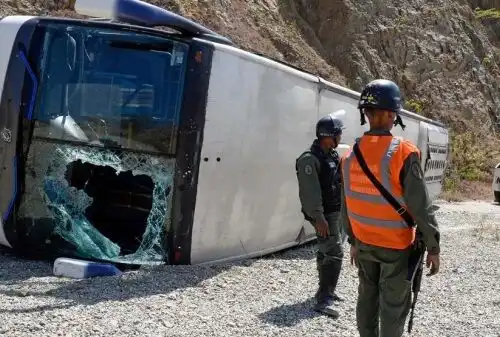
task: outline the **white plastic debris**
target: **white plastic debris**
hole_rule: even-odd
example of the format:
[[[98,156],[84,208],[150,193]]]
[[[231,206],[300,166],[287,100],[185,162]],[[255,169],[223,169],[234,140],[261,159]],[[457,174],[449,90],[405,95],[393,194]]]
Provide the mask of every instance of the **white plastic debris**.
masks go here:
[[[54,263],[53,272],[55,276],[59,276],[82,279],[87,278],[103,276],[112,276],[119,275],[122,273],[117,267],[112,264],[87,261],[68,258],[57,258]]]

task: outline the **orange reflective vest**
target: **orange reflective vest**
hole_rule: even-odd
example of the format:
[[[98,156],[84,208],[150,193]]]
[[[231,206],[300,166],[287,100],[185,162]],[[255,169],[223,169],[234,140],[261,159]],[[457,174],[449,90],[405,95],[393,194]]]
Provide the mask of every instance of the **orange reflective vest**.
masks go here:
[[[415,238],[415,229],[409,227],[401,217],[379,192],[362,170],[351,148],[342,158],[342,174],[348,215],[354,236],[363,243],[386,248],[399,249],[404,249],[410,246]],[[365,135],[356,140],[367,165],[377,179],[398,201],[405,209],[407,208],[403,197],[403,192],[399,176],[405,160],[410,154],[416,152],[420,156],[418,148],[402,137]]]

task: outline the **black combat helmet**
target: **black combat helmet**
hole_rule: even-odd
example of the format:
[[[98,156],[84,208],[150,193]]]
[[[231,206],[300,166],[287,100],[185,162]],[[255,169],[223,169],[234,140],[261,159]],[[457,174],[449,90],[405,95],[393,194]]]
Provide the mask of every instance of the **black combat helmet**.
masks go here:
[[[400,115],[401,107],[401,96],[400,89],[397,84],[389,80],[383,79],[376,79],[376,80],[369,82],[362,91],[358,106],[361,116],[361,126],[366,123],[362,109],[367,108],[372,108],[384,110],[389,110],[395,112],[397,115],[394,125],[400,125],[404,130],[405,126],[402,122]]]
[[[321,118],[316,125],[316,138],[325,137],[335,137],[341,134],[345,127],[343,121],[339,118],[335,117],[335,114],[331,114]]]

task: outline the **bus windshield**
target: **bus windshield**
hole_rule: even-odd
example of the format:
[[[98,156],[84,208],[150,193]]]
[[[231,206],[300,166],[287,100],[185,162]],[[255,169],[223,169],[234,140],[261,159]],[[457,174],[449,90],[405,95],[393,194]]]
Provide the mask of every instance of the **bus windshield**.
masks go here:
[[[63,24],[48,24],[45,29],[39,61],[36,67],[40,75],[40,88],[33,118],[37,120],[34,132],[34,137],[82,143],[89,145],[105,147],[114,147],[152,153],[174,154],[182,96],[187,54],[189,45],[172,39],[124,30]]]
[[[48,251],[59,251],[72,256],[127,263],[162,262],[169,253],[165,245],[165,236],[170,222],[176,162],[176,140],[178,132],[186,66],[190,45],[162,34],[137,32],[117,25],[105,25],[97,23],[73,23],[48,21],[41,24],[36,32],[41,37],[33,40],[30,49],[31,67],[40,81],[32,117],[25,130],[25,186],[17,215],[17,223],[31,233],[32,246],[49,245]]]

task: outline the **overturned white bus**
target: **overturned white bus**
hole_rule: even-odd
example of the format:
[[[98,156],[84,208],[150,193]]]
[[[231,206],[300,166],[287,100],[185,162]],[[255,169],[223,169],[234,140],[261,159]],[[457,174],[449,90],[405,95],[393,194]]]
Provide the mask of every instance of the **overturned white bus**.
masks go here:
[[[82,0],[75,3],[80,14],[101,17],[106,20],[77,20],[45,17],[11,16],[0,20],[0,117],[2,169],[0,173],[0,244],[26,256],[51,258],[64,256],[131,264],[159,263],[194,264],[254,257],[297,245],[314,239],[314,231],[301,215],[294,166],[296,156],[309,145],[314,136],[314,125],[321,116],[340,109],[345,110],[347,129],[343,137],[343,149],[366,129],[360,125],[357,107],[358,93],[325,81],[317,76],[274,60],[237,48],[229,40],[193,22],[160,8],[135,0]],[[395,128],[395,133],[411,140],[421,149],[426,182],[433,199],[440,193],[448,155],[448,131],[442,124],[404,110],[405,131]],[[176,32],[161,30],[155,26],[167,26]]]

